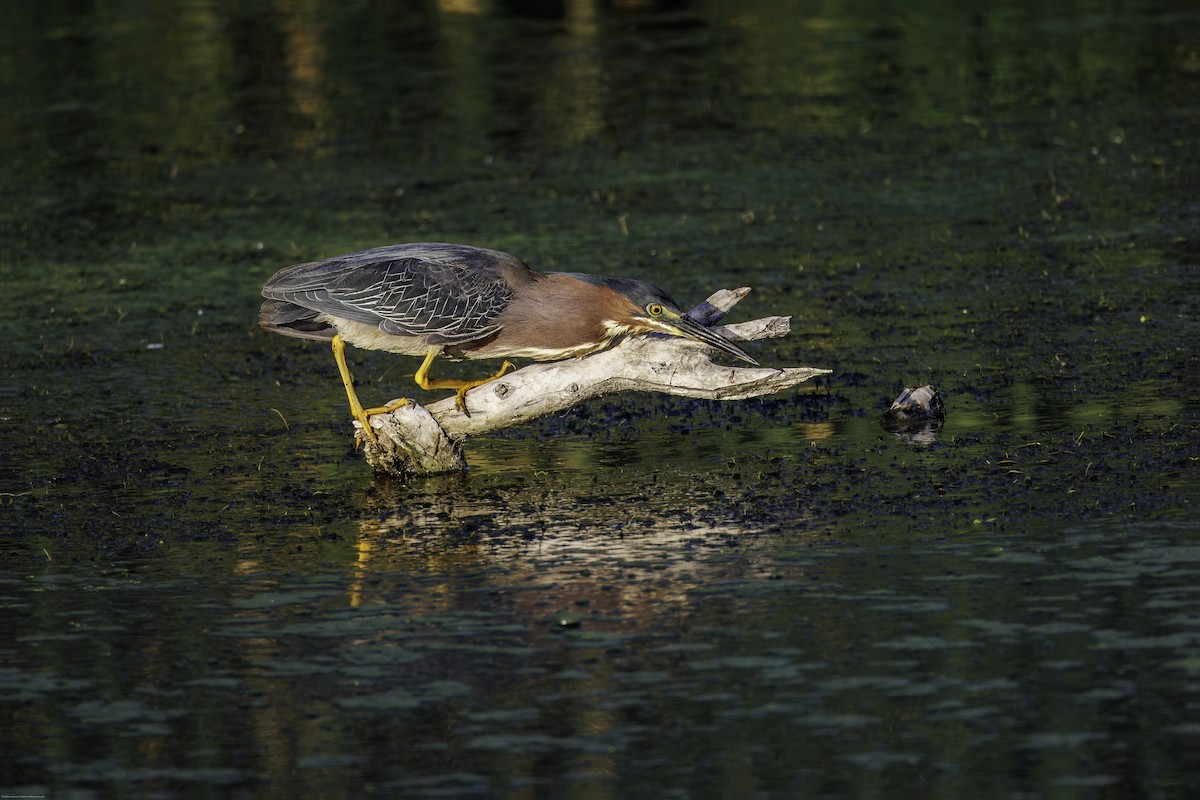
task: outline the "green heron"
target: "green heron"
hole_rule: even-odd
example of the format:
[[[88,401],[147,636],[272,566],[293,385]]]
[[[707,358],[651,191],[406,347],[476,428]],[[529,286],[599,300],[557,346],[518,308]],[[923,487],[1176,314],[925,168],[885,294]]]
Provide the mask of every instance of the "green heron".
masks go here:
[[[732,342],[688,317],[664,291],[643,281],[575,273],[537,273],[511,254],[450,243],[414,243],[389,246],[287,267],[265,282],[259,322],[262,327],[288,336],[330,341],[352,412],[372,441],[378,442],[367,418],[406,405],[407,399],[365,410],[356,395],[345,357],[345,345],[425,357],[414,378],[422,389],[455,389],[457,407],[466,414],[465,392],[502,376],[513,365],[506,359],[498,372],[481,380],[429,379],[429,368],[438,354],[454,359],[525,358],[549,361],[599,352],[626,334],[659,333],[697,340],[753,364],[758,363]]]

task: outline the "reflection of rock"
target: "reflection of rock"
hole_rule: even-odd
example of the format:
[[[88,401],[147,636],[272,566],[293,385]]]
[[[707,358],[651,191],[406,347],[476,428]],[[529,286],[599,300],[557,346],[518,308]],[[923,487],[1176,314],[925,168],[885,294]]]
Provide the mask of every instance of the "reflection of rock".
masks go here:
[[[930,446],[936,442],[943,423],[940,419],[913,424],[908,426],[894,427],[889,428],[906,444],[922,447]]]
[[[882,416],[881,423],[884,428],[897,433],[906,441],[912,444],[928,445],[934,442],[946,416],[945,407],[938,391],[932,385],[924,385],[917,387],[906,387]]]

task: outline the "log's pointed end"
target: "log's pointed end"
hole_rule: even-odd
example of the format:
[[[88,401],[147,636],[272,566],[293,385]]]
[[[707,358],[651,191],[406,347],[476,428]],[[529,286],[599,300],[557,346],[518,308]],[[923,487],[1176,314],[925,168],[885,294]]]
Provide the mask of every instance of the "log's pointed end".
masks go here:
[[[672,376],[674,382],[668,386],[647,387],[674,394],[705,399],[724,400],[741,400],[773,394],[799,385],[815,377],[828,374],[831,370],[805,367],[790,367],[784,368],[723,366],[710,362],[706,364],[695,364],[687,374],[677,373]]]

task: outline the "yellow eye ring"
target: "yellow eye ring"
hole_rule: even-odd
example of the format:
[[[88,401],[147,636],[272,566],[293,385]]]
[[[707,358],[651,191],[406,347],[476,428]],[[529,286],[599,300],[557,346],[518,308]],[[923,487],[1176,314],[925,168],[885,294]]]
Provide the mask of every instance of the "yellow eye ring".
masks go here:
[[[663,312],[663,307],[659,304],[653,303],[647,306],[647,311],[652,317],[656,317],[661,316]]]

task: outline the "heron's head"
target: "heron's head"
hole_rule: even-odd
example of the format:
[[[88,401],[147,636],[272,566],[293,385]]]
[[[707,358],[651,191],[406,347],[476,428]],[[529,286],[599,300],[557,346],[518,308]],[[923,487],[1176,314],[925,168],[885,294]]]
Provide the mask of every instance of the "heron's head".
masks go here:
[[[666,292],[652,284],[632,279],[573,274],[572,276],[611,290],[611,302],[606,304],[604,324],[614,336],[632,333],[659,333],[686,338],[701,342],[758,367],[758,362],[729,339],[691,319]]]

